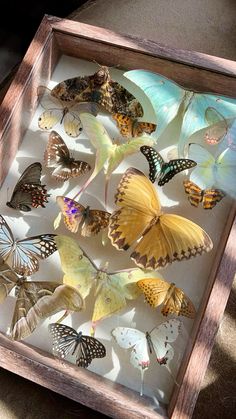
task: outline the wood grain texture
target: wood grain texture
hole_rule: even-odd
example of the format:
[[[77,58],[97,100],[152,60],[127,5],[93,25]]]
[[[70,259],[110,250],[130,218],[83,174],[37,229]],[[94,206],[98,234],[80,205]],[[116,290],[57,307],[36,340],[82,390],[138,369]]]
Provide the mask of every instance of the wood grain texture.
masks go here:
[[[210,276],[208,280],[208,285],[203,296],[189,341],[189,344],[185,352],[182,364],[177,377],[177,382],[182,384],[179,386],[175,386],[169,406],[168,411],[170,419],[183,419],[192,417],[194,408],[205,372],[209,361],[215,337],[219,327],[230,292],[235,275],[236,269],[235,247],[236,239],[236,228],[235,205],[233,205],[229,215],[228,215],[224,231],[222,235]]]
[[[156,419],[165,417],[164,410],[162,416],[155,412],[156,407],[152,400],[146,397],[140,398],[137,393],[119,384],[112,382],[93,373],[92,372],[69,363],[55,358],[50,354],[20,342],[14,342],[0,333],[0,366],[10,371],[18,374],[34,382],[90,407],[112,417],[123,419],[140,419],[145,418]]]
[[[4,179],[34,113],[37,102],[36,88],[40,84],[46,84],[49,79],[60,54],[65,53],[72,56],[96,61],[109,66],[119,66],[126,69],[143,68],[158,72],[176,81],[185,87],[200,91],[210,91],[228,95],[236,95],[236,63],[214,57],[170,49],[151,42],[116,34],[110,31],[88,25],[47,16],[43,21],[2,103],[0,111],[0,157],[1,165],[0,182]],[[111,382],[88,371],[81,370],[65,362],[63,364],[46,353],[21,343],[9,341],[5,336],[0,335],[0,363],[2,367],[99,411],[116,418],[155,418],[167,416],[164,409],[161,416],[154,411],[149,399],[140,396],[125,387]],[[231,229],[234,212],[232,208],[216,257],[207,288],[193,328],[192,335],[177,378],[179,386],[175,388],[169,407],[169,417],[176,419],[190,418],[200,387],[200,383],[205,372],[218,326],[228,297],[236,263],[233,247],[235,242],[235,226]]]

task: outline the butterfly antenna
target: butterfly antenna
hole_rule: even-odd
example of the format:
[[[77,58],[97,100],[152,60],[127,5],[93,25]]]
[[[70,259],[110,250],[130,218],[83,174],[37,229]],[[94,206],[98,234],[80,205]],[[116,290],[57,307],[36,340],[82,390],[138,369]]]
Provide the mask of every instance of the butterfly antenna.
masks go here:
[[[71,310],[66,310],[65,313],[54,323],[59,323],[63,322],[64,319],[69,315],[73,313],[73,311]]]

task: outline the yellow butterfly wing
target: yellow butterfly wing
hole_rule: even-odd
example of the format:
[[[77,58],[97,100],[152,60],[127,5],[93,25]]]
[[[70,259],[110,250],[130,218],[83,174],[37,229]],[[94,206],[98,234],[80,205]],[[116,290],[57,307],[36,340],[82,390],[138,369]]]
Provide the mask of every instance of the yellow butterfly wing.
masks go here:
[[[155,308],[164,302],[166,298],[169,287],[170,289],[170,284],[167,282],[159,278],[145,278],[147,279],[142,279],[137,282],[138,287],[139,287],[145,296],[145,299],[151,307]]]
[[[132,137],[132,132],[133,124],[132,119],[128,116],[123,114],[115,113],[117,114],[113,114],[112,117],[116,122],[118,128],[122,136],[128,138],[128,137]]]
[[[169,288],[166,298],[164,302],[164,305],[161,312],[165,316],[169,315],[170,314],[176,314],[179,316],[181,315],[190,318],[194,318],[196,313],[195,307],[194,306],[192,302],[182,289],[178,288],[172,283]]]
[[[210,251],[213,246],[211,239],[201,227],[186,218],[172,214],[164,214],[159,217],[159,219],[148,231],[142,238],[135,247],[131,257],[138,266],[146,268],[156,269],[160,267],[165,267],[166,265],[175,261],[187,260],[194,256]]]
[[[64,127],[66,134],[73,138],[75,138],[79,136],[82,130],[82,124],[78,113],[78,116],[75,111],[73,112],[69,110],[68,111],[65,115],[63,120],[64,124]]]
[[[97,271],[93,264],[89,259],[84,253],[76,241],[70,237],[62,235],[55,236],[56,245],[60,256],[62,269],[65,274],[63,279],[63,283],[74,287],[78,290],[83,298],[86,298],[90,292],[91,289],[94,284],[94,278],[96,277]]]
[[[83,218],[83,212],[85,209],[85,207],[72,199],[69,198],[64,196],[57,196],[56,199],[58,205],[62,213],[63,217],[64,223],[67,229],[73,233],[77,233],[78,230]],[[54,221],[54,225],[55,227],[55,223]],[[58,225],[57,222],[56,225]]]

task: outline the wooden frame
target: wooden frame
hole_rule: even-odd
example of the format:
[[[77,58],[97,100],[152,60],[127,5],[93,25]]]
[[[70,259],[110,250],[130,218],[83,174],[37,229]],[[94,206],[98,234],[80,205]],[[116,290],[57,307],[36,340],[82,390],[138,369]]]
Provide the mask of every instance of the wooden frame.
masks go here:
[[[89,60],[95,60],[102,64],[127,69],[142,68],[161,73],[185,87],[199,91],[215,92],[230,96],[236,91],[236,63],[231,61],[198,53],[167,48],[150,41],[145,41],[135,37],[115,34],[111,31],[55,17],[45,16],[2,103],[0,113],[0,183],[4,180],[37,105],[37,85],[48,82],[60,55],[64,54]],[[211,274],[208,286],[199,310],[177,379],[180,385],[175,387],[168,409],[162,416],[154,411],[148,398],[140,398],[136,393],[86,370],[81,370],[69,363],[63,363],[44,352],[26,344],[11,341],[0,333],[0,366],[48,388],[106,414],[118,418],[154,418],[168,416],[173,419],[179,419],[191,417],[201,384],[210,356],[215,336],[227,302],[236,268],[235,248],[236,236],[235,207],[233,207],[227,221]]]

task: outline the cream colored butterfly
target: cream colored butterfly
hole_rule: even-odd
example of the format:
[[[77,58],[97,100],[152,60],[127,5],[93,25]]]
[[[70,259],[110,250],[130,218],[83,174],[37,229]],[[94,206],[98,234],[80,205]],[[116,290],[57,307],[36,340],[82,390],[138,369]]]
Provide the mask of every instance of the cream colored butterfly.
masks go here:
[[[95,300],[92,318],[92,333],[94,333],[97,322],[123,309],[127,304],[126,300],[132,300],[137,298],[141,293],[136,284],[137,281],[146,277],[150,277],[150,273],[144,273],[140,268],[134,268],[107,273],[107,269],[98,269],[96,266],[80,247],[77,241],[65,235],[58,235],[55,238],[61,261],[62,269],[65,274],[63,279],[63,283],[74,287],[80,292],[83,300],[89,295],[92,289],[94,290]],[[154,272],[153,276],[158,274]]]
[[[38,121],[38,125],[40,129],[45,130],[50,130],[59,123],[62,124],[67,135],[71,137],[75,138],[79,136],[82,130],[82,126],[81,121],[79,116],[79,112],[84,111],[91,112],[96,115],[97,113],[97,105],[93,103],[87,104],[89,103],[80,104],[73,102],[66,102],[51,95],[51,90],[44,86],[39,86],[37,92],[40,104],[45,110],[39,117]]]
[[[143,380],[145,371],[150,367],[150,359],[149,354],[154,353],[157,362],[161,365],[167,365],[174,356],[174,348],[169,344],[176,340],[179,334],[181,323],[179,320],[171,319],[154,328],[149,332],[143,332],[133,328],[123,327],[116,327],[111,333],[121,348],[127,349],[131,349],[130,361],[132,365],[140,370],[141,376],[141,386],[140,395],[143,395]]]

